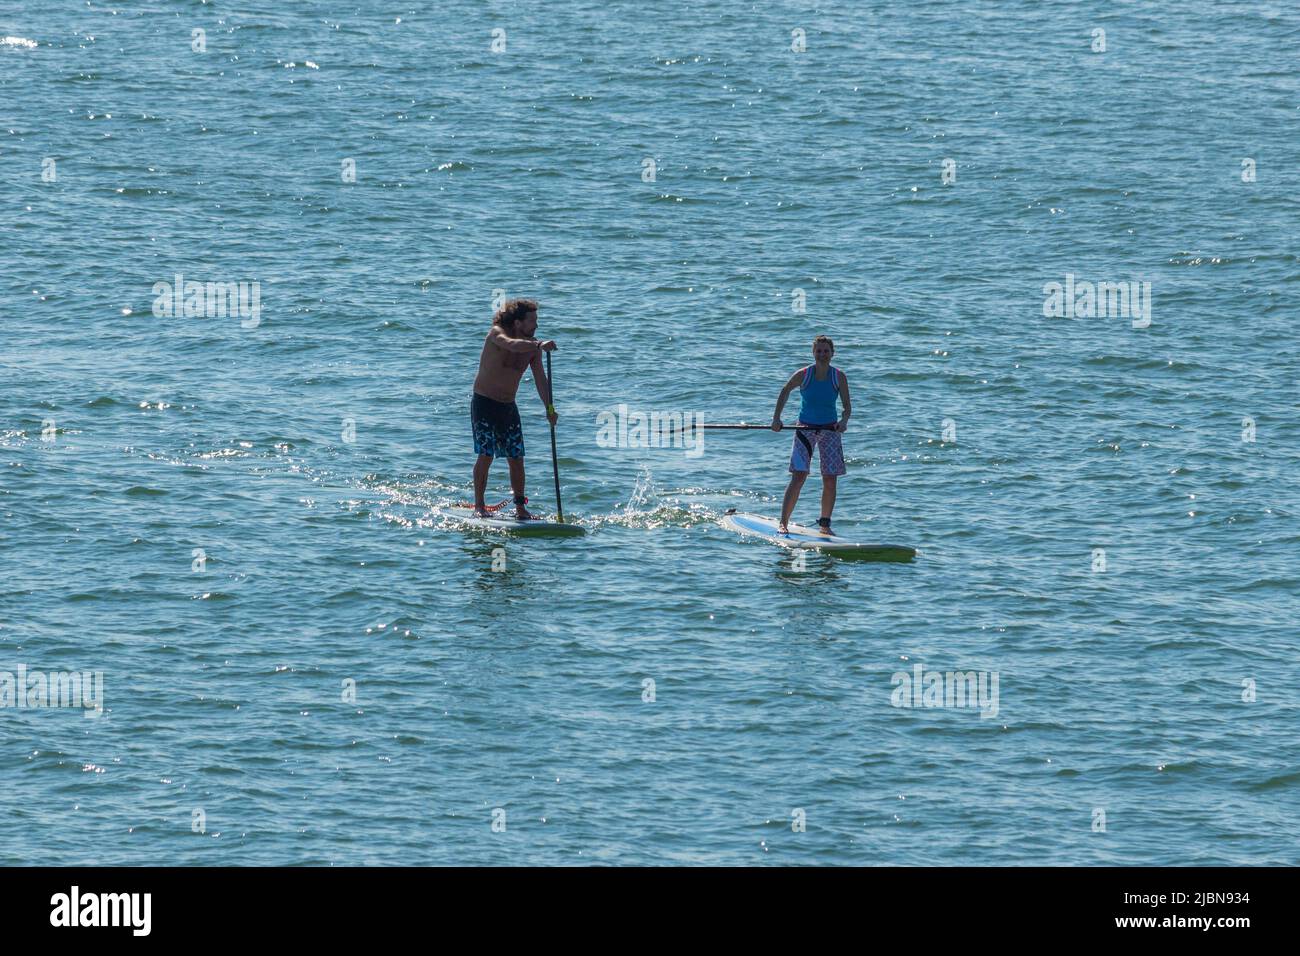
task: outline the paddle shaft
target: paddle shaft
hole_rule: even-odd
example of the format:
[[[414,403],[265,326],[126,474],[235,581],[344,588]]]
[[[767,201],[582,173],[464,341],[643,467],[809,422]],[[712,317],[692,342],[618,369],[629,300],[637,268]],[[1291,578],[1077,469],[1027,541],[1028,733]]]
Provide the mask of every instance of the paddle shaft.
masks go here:
[[[557,508],[558,522],[563,523],[564,519],[562,510],[555,423],[550,421],[550,435],[554,478]],[[548,411],[554,410],[554,397],[553,378],[551,364],[551,354],[548,350],[546,354],[546,368],[548,383]],[[548,420],[552,417],[548,414]]]
[[[702,424],[691,427],[707,429],[746,430],[771,430],[771,425],[747,424]],[[833,426],[812,426],[797,425],[793,426],[783,426],[783,430],[833,430]]]

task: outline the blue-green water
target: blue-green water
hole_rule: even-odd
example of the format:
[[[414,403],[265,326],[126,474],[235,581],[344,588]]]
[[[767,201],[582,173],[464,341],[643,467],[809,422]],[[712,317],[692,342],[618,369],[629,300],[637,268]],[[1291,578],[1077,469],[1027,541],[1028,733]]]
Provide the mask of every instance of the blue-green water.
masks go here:
[[[22,4],[2,0],[0,56],[0,671],[103,671],[103,710],[0,708],[0,863],[464,864],[468,863],[1179,864],[1297,863],[1298,642],[1297,187],[1300,15],[1286,3],[550,4]],[[678,450],[601,447],[596,417],[619,406],[762,422],[818,332],[832,335],[855,398],[836,531],[919,548],[912,565],[806,560],[719,529],[725,508],[775,514],[786,479],[790,434],[712,432],[698,458]],[[471,380],[497,290],[542,300],[540,334],[553,338],[565,511],[589,529],[581,538],[503,544],[442,528],[430,509],[469,493]],[[260,283],[258,319],[155,316],[155,283],[187,279]],[[1150,318],[1044,316],[1045,285],[1075,282],[1150,282]],[[993,708],[894,706],[894,673],[996,674]],[[547,430],[533,385],[520,387],[533,501],[553,507]],[[817,518],[814,475],[795,519]],[[508,492],[498,463],[490,497]]]

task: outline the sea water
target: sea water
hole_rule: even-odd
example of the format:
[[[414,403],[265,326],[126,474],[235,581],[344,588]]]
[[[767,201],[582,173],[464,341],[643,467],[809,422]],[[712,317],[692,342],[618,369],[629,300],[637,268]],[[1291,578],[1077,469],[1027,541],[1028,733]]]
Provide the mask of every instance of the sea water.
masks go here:
[[[0,704],[0,864],[1294,864],[1300,832],[1296,349],[1300,14],[1286,3],[603,4],[290,4],[0,4]],[[564,515],[587,527],[583,539],[508,540],[447,530],[431,509],[471,495],[470,386],[494,306],[505,296],[536,296],[553,357]],[[831,336],[853,400],[834,524],[840,535],[917,547],[912,564],[854,563],[743,540],[715,524],[727,508],[776,516],[788,476],[791,432],[707,432],[700,447],[601,433],[613,416],[763,424],[818,333]],[[555,512],[548,426],[531,375],[519,386],[531,507]],[[812,474],[794,520],[814,523],[822,485]],[[509,497],[505,463],[496,463],[488,496]]]

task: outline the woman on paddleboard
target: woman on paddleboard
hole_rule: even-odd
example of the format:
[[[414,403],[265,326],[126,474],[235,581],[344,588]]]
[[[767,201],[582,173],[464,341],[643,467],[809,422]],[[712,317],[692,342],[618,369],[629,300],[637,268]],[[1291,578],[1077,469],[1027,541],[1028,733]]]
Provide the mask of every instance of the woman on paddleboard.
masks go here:
[[[558,416],[551,402],[549,381],[543,369],[542,353],[555,350],[556,342],[536,340],[538,302],[531,299],[513,299],[507,301],[495,314],[492,326],[485,339],[473,388],[471,416],[475,452],[478,456],[473,469],[474,511],[481,517],[488,515],[484,497],[490,467],[494,457],[507,457],[517,518],[530,519],[536,517],[526,510],[523,436],[519,412],[515,400],[518,386],[525,370],[531,367],[538,394],[546,408],[549,422],[554,426]]]
[[[820,532],[832,535],[830,521],[836,497],[837,478],[846,472],[840,435],[845,431],[852,410],[847,380],[842,371],[829,365],[835,349],[830,337],[820,335],[814,340],[812,350],[815,363],[794,373],[779,394],[771,426],[774,431],[782,430],[781,414],[791,393],[797,388],[801,394],[801,407],[793,443],[790,466],[791,479],[785,491],[779,533],[788,534],[788,523],[810,469],[814,448],[818,453],[822,477],[821,516],[818,521]],[[842,403],[844,413],[836,419],[836,399]]]

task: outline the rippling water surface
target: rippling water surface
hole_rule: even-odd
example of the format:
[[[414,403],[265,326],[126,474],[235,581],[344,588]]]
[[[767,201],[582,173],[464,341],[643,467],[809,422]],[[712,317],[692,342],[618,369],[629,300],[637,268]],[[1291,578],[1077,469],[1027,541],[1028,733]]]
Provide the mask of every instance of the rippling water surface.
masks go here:
[[[0,863],[354,864],[417,863],[1235,864],[1297,862],[1300,360],[1296,359],[1300,15],[1285,3],[979,4],[444,4],[2,3],[0,16],[0,671],[103,671],[103,710],[0,708]],[[718,528],[724,510],[778,511],[789,435],[710,432],[702,454],[599,446],[596,416],[619,405],[761,422],[818,332],[832,335],[856,400],[836,521],[840,533],[919,548],[903,566],[791,555]],[[431,510],[469,493],[469,386],[497,290],[541,299],[541,333],[553,338],[564,510],[588,528],[585,538],[504,543],[447,529]],[[188,279],[259,283],[257,319],[155,316],[155,283]],[[1150,318],[1044,316],[1045,285],[1070,282],[1150,282]],[[991,707],[899,707],[894,674],[996,676]],[[530,381],[521,387],[533,501],[553,508],[546,422]],[[816,477],[795,517],[816,519]]]

